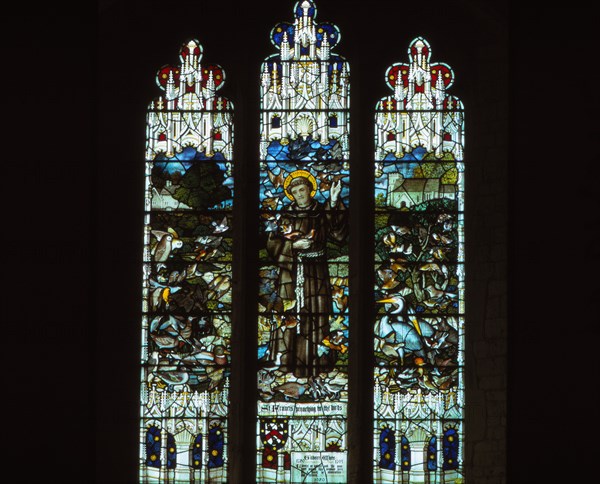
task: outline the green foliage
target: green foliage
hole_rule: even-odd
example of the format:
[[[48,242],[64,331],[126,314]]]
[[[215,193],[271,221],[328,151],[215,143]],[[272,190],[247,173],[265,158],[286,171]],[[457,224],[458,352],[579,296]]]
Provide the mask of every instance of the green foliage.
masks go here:
[[[442,180],[444,176],[453,176],[451,175],[447,175],[448,171],[456,170],[456,166],[455,163],[446,163],[437,161],[433,163],[431,162],[421,163],[418,167],[413,170],[413,178],[442,178]],[[453,183],[451,182],[443,182],[446,183]]]
[[[410,209],[415,212],[425,212],[432,213],[435,218],[438,213],[455,213],[457,210],[457,201],[450,199],[443,198],[441,199],[436,199],[423,202],[415,205]],[[432,217],[428,217],[427,220],[428,220]],[[420,222],[422,220],[417,220]]]
[[[375,216],[375,230],[377,231],[385,227],[387,227],[388,224],[389,214],[385,213],[376,213]]]
[[[441,178],[441,182],[444,184],[456,184],[458,180],[458,171],[455,167],[448,169]]]
[[[378,193],[375,200],[375,206],[378,207],[384,207],[386,202],[386,199],[383,193]]]
[[[225,180],[225,174],[216,163],[208,162],[201,162],[193,165],[185,174],[181,179],[180,185],[173,195],[175,199],[195,209],[207,209],[225,200],[231,198],[232,194],[230,189],[223,184]]]
[[[341,245],[337,243],[328,240],[326,245],[327,249],[327,257],[331,260],[348,254],[348,244]]]

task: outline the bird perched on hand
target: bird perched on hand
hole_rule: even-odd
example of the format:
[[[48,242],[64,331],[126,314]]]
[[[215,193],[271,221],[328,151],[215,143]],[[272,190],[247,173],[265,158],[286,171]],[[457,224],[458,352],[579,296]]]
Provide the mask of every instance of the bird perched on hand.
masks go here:
[[[168,260],[172,250],[180,248],[184,245],[183,244],[175,230],[169,227],[167,231],[151,230],[152,234],[157,238],[158,242],[154,248],[153,248],[151,253],[155,262],[163,262]]]
[[[280,224],[280,229],[284,237],[290,240],[295,240],[299,238],[304,235],[301,231],[295,230],[293,230],[293,226],[291,224],[285,223]]]

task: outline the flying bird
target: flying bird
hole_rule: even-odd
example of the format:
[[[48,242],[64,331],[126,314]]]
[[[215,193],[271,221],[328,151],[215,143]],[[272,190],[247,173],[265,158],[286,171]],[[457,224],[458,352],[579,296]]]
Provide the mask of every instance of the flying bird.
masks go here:
[[[276,189],[283,185],[285,177],[285,171],[281,169],[278,175],[275,175],[272,171],[268,170],[267,171],[269,179],[273,185]]]
[[[261,203],[262,208],[265,209],[276,210],[278,207],[280,201],[280,197],[266,197],[268,198],[263,199]]]
[[[226,215],[221,221],[221,222],[212,221],[211,224],[214,228],[212,232],[216,234],[218,233],[222,233],[228,230],[229,228],[227,219]]]
[[[215,248],[219,247],[223,239],[223,236],[212,236],[208,235],[206,236],[201,236],[196,239],[195,242],[202,245],[206,247]]]
[[[333,175],[326,173],[319,173],[318,176],[320,182],[319,185],[319,189],[322,191],[326,191],[330,189],[333,184],[345,177],[345,175]]]

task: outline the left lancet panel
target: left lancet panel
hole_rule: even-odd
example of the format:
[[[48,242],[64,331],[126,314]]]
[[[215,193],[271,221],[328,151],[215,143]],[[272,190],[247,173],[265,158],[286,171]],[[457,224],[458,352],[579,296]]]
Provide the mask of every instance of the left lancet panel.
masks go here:
[[[217,93],[226,78],[221,66],[202,63],[202,47],[197,40],[190,40],[180,47],[180,63],[159,68],[156,80],[163,93],[150,103],[147,111],[145,173],[141,379],[140,464],[140,482],[226,482],[228,463],[227,450],[232,296],[233,158],[233,104]]]

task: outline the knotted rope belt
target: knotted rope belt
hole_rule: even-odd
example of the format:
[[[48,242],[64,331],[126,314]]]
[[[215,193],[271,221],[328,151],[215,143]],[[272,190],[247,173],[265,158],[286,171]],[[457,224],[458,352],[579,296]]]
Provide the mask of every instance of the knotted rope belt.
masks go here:
[[[321,257],[325,254],[325,249],[320,249],[322,250],[311,252],[302,252],[297,254],[298,260],[296,271],[296,282],[295,293],[297,302],[297,306],[298,310],[303,309],[305,301],[304,294],[304,284],[305,280],[304,275],[304,265],[303,263],[305,259],[313,259]],[[301,332],[299,323],[297,326],[297,333]]]

